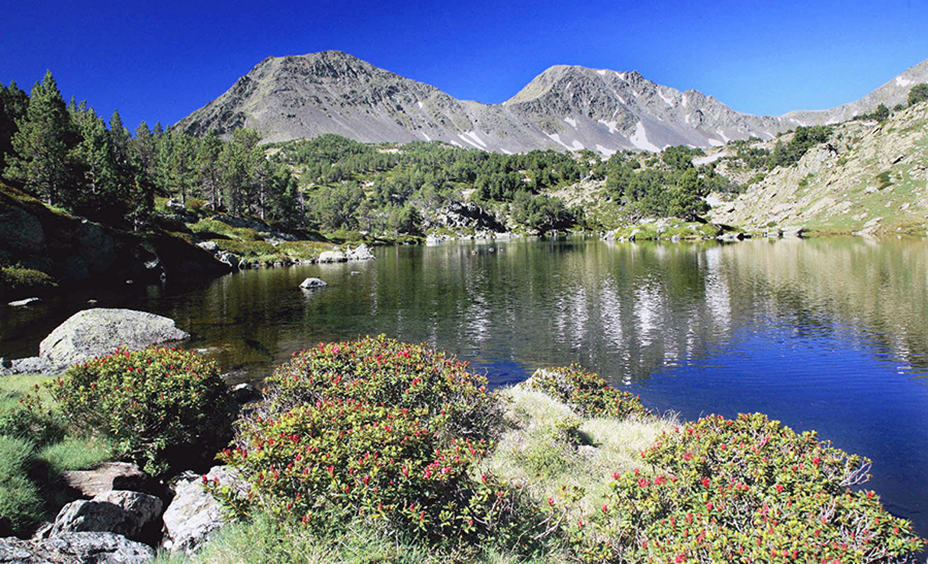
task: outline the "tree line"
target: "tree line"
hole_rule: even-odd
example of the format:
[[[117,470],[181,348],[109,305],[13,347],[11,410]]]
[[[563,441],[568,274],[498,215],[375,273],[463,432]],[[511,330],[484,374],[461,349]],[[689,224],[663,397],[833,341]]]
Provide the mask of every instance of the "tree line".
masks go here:
[[[267,159],[257,134],[249,130],[237,130],[230,141],[220,140],[214,133],[198,139],[177,131],[166,131],[159,123],[152,129],[143,121],[131,135],[115,110],[107,124],[86,102],[65,102],[50,71],[27,94],[13,82],[8,86],[0,85],[0,168],[4,178],[52,206],[105,223],[138,230],[148,228],[152,218],[155,196],[175,197],[185,204],[188,198],[202,199],[211,209],[238,217],[251,216],[286,224],[297,223],[301,203],[297,184],[288,167]]]

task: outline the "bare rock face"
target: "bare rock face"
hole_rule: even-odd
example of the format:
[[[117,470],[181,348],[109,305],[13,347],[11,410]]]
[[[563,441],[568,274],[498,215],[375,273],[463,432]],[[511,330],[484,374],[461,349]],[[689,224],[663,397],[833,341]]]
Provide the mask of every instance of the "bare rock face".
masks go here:
[[[50,368],[64,368],[68,365],[111,353],[117,347],[132,350],[139,350],[152,345],[189,338],[189,334],[177,328],[173,320],[150,313],[124,309],[91,308],[76,313],[54,330],[40,343],[39,356]]]
[[[114,490],[100,494],[91,500],[77,500],[66,505],[59,513],[51,529],[45,535],[51,538],[59,537],[66,533],[83,532],[109,532],[119,534],[137,540],[145,527],[156,520],[161,515],[162,501],[156,497],[139,492]]]
[[[325,263],[346,262],[348,259],[345,253],[341,251],[325,251],[319,254],[317,261],[319,263]]]
[[[82,495],[92,498],[98,495],[114,490],[123,490],[144,491],[151,478],[132,463],[112,462],[107,462],[92,470],[72,471],[64,472],[63,477],[68,486],[79,491]]]
[[[247,487],[237,472],[222,466],[212,467],[205,476],[190,474],[180,479],[175,486],[175,496],[163,515],[164,533],[163,548],[173,553],[193,554],[199,546],[208,540],[211,534],[221,526],[223,522],[219,504],[203,487],[204,478],[208,481],[218,480],[219,484],[242,491]]]
[[[129,540],[120,535],[107,532],[76,532],[42,540],[24,540],[13,538],[0,539],[0,564],[141,564],[149,562],[154,559],[155,554],[152,548],[144,544]]]

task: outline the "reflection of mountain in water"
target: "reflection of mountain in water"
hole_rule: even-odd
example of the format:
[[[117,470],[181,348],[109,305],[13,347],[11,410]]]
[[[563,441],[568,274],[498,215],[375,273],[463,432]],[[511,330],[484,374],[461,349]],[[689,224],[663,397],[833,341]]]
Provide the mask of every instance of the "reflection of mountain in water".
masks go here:
[[[490,379],[509,380],[524,377],[536,367],[577,362],[615,381],[638,382],[669,366],[680,365],[711,350],[734,348],[753,328],[775,323],[790,328],[797,335],[828,335],[837,331],[852,332],[886,357],[919,374],[928,371],[928,326],[928,255],[923,241],[889,241],[879,244],[851,240],[753,241],[731,245],[703,244],[612,244],[591,240],[465,244],[380,249],[377,262],[243,272],[217,279],[204,288],[148,288],[146,293],[109,301],[99,296],[101,306],[133,307],[167,315],[198,337],[193,345],[213,348],[226,369],[247,368],[257,380],[295,351],[320,341],[383,333],[398,339],[433,342],[483,366],[518,366]],[[23,338],[38,343],[52,327],[86,304],[59,304],[43,319],[39,310],[7,316],[0,325],[0,339],[16,334],[18,341],[4,340],[24,349]],[[330,283],[324,291],[307,293],[295,288],[305,276],[320,276]]]
[[[807,334],[826,335],[839,331],[852,331],[875,348],[880,355],[901,364],[900,370],[924,375],[928,370],[928,327],[924,322],[928,315],[928,248],[921,241],[887,241],[880,243],[858,239],[783,241],[774,242],[760,241],[722,247],[722,275],[731,289],[733,306],[754,324],[773,319],[791,325],[797,335]]]

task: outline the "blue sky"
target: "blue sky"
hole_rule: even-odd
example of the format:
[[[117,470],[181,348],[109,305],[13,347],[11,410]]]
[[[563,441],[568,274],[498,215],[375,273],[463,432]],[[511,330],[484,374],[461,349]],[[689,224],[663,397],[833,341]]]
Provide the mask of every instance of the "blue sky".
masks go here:
[[[171,124],[218,96],[264,58],[339,49],[404,76],[434,85],[456,98],[502,103],[550,65],[571,64],[622,71],[636,70],[650,80],[682,90],[695,88],[742,112],[777,116],[793,109],[827,109],[860,98],[928,56],[928,0],[842,1],[738,1],[690,2],[670,0],[640,1],[445,1],[285,0],[206,2],[201,0],[136,2],[93,0],[8,2],[0,19],[0,83],[15,81],[26,91],[50,68],[66,99],[86,100],[106,119],[116,108],[131,129],[141,122]]]

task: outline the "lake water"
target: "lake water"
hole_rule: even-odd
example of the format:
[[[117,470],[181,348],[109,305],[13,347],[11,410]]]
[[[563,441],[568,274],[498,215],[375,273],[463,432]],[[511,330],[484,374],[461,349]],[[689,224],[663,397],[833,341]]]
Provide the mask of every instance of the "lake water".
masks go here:
[[[102,307],[131,307],[167,315],[196,337],[190,346],[211,349],[226,371],[237,371],[236,379],[259,380],[295,351],[325,341],[382,333],[407,342],[428,341],[457,354],[498,385],[520,382],[538,368],[576,363],[641,396],[643,403],[659,412],[674,411],[687,420],[711,413],[764,412],[799,431],[814,429],[841,449],[873,459],[871,483],[889,510],[912,520],[923,537],[928,533],[928,242],[897,239],[878,243],[857,239],[750,241],[733,244],[604,243],[591,238],[560,241],[517,241],[376,249],[377,261],[250,271],[185,286],[129,287],[123,291],[80,292],[33,309],[0,309],[0,356],[34,356],[40,338],[92,298]],[[306,276],[321,276],[330,286],[314,293],[297,288]]]

